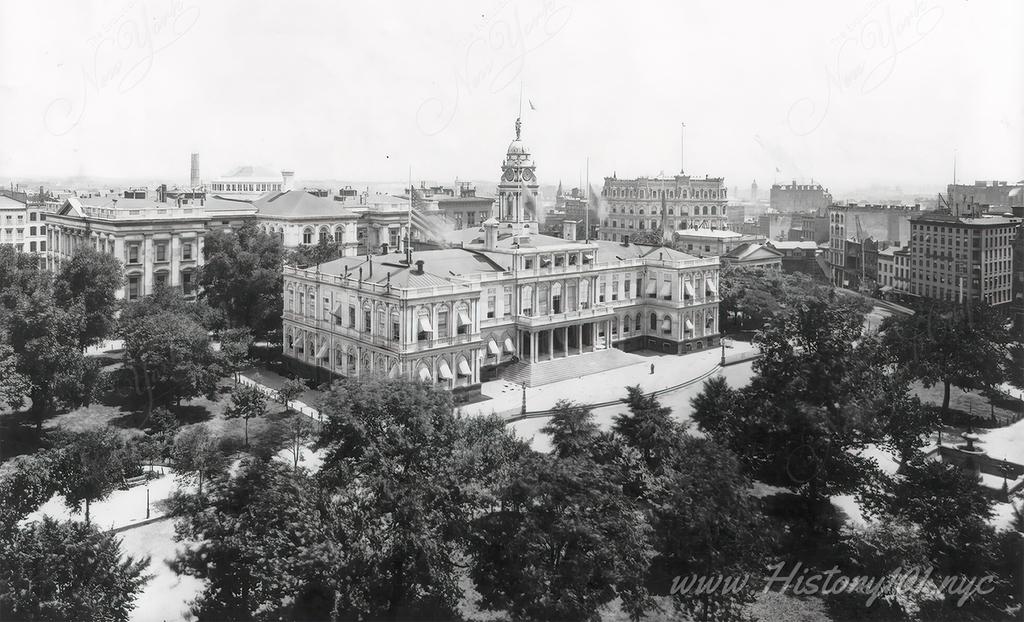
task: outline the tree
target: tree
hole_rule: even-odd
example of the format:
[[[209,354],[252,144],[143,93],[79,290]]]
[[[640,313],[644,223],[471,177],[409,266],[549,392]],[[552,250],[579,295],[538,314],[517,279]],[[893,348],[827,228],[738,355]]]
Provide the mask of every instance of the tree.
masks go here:
[[[704,393],[694,401],[694,417],[703,430],[738,455],[749,473],[765,482],[801,491],[812,508],[823,504],[828,495],[854,491],[877,471],[876,463],[858,454],[867,444],[881,441],[889,418],[901,415],[892,408],[906,392],[906,386],[890,378],[881,347],[861,334],[865,307],[859,299],[832,297],[802,301],[793,311],[775,317],[755,339],[764,355],[754,365],[756,375],[748,386],[735,393],[720,383],[707,383]]]
[[[19,298],[7,322],[11,345],[16,355],[16,371],[30,382],[31,412],[36,423],[37,431],[41,431],[42,419],[60,406],[75,406],[89,402],[98,383],[100,374],[96,363],[84,357],[78,341],[83,327],[83,318],[80,304],[68,310],[55,305],[49,285],[41,284],[42,288]]]
[[[4,469],[0,471],[0,542],[12,530],[16,528],[17,523],[50,499],[58,490],[58,484],[51,473],[53,469],[52,456],[45,452],[39,452],[35,454],[19,456],[6,463]]]
[[[237,385],[239,372],[250,364],[250,351],[254,340],[251,332],[247,327],[222,331],[220,337],[221,353],[225,368],[231,372],[234,380]]]
[[[561,458],[578,457],[588,454],[599,431],[598,425],[593,421],[593,415],[590,409],[584,405],[561,399],[555,405],[552,409],[552,415],[540,432],[551,435],[556,455]]]
[[[171,451],[171,458],[176,477],[180,481],[190,485],[194,482],[197,486],[197,494],[202,497],[204,481],[209,481],[221,475],[227,468],[228,460],[219,446],[219,439],[204,425],[194,425],[182,429],[174,439]]]
[[[304,394],[307,389],[306,385],[301,380],[297,379],[287,379],[277,391],[277,396],[278,400],[284,407],[286,412],[291,410],[290,404]]]
[[[18,371],[18,360],[13,348],[8,345],[0,343],[0,405],[14,409],[20,408],[24,403],[25,399],[31,390],[31,385],[27,377]]]
[[[199,281],[202,288],[200,297],[223,312],[229,326],[233,328],[248,327],[259,337],[281,329],[281,316],[283,312],[283,281],[282,270],[284,250],[279,238],[260,231],[254,224],[247,224],[238,229],[227,232],[216,231],[206,236],[203,250],[205,261],[199,272]]]
[[[136,600],[149,578],[143,573],[149,564],[149,558],[136,559],[122,554],[121,541],[113,534],[100,532],[94,526],[73,521],[59,522],[44,516],[41,521],[33,522],[16,530],[9,539],[0,540],[0,586],[0,620],[109,620],[127,622]]]
[[[640,452],[647,467],[652,473],[659,473],[664,464],[673,457],[678,449],[685,427],[682,423],[672,418],[670,408],[661,405],[655,396],[644,396],[640,385],[627,387],[627,396],[623,401],[629,409],[629,414],[620,414],[615,417],[613,428],[614,432],[622,436],[626,444]]]
[[[314,265],[318,265],[336,259],[341,256],[341,249],[339,245],[332,240],[330,241],[322,238],[314,245],[301,245],[285,253],[284,263],[291,265],[305,266]]]
[[[651,563],[649,582],[653,593],[670,595],[674,606],[692,620],[744,620],[744,607],[753,601],[757,588],[741,579],[762,573],[768,551],[765,523],[756,499],[750,495],[750,481],[742,475],[739,461],[730,451],[707,439],[683,435],[660,477],[655,478],[648,500],[652,533],[651,540],[656,554]],[[702,578],[713,581],[716,577],[733,582],[734,589],[709,590],[705,594],[691,587]],[[673,587],[684,587],[673,594]]]
[[[65,309],[77,304],[81,305],[84,315],[84,321],[77,340],[78,347],[82,349],[100,342],[113,332],[116,323],[115,318],[118,305],[116,293],[124,282],[122,262],[113,256],[88,247],[77,248],[71,259],[61,267],[54,281],[55,301]]]
[[[966,391],[990,387],[1003,381],[1006,361],[1010,359],[1009,345],[1011,338],[998,313],[987,305],[974,303],[969,310],[955,303],[932,301],[910,317],[888,317],[882,328],[885,342],[900,362],[927,387],[941,382],[944,388],[942,411],[943,417],[948,413],[951,387],[956,386]]]
[[[124,309],[120,324],[120,333],[125,342],[123,361],[136,394],[147,396],[147,415],[151,413],[155,405],[169,406],[200,395],[212,394],[223,369],[220,356],[211,350],[208,332],[192,318],[174,309],[152,310],[153,302],[145,300],[141,303],[130,303]]]
[[[86,524],[90,522],[90,504],[105,498],[123,482],[127,473],[124,459],[125,443],[117,431],[109,426],[73,433],[63,433],[57,440],[54,477],[69,509],[79,512],[84,502]]]
[[[597,463],[588,456],[559,457],[531,452],[524,455],[497,494],[498,508],[475,519],[468,549],[471,559],[470,575],[481,596],[480,605],[486,609],[506,611],[512,619],[549,620],[595,620],[599,610],[618,596],[636,619],[649,604],[642,584],[650,556],[646,526],[641,512],[626,496],[616,469]]]
[[[325,502],[313,479],[304,472],[291,473],[280,465],[246,458],[241,464],[237,475],[214,483],[205,504],[182,505],[175,527],[176,539],[188,542],[171,565],[176,572],[204,580],[204,590],[191,605],[191,613],[199,619],[234,620],[278,619],[299,620],[328,620],[334,603],[335,583],[342,579],[335,572],[344,555],[330,529],[332,520],[325,512]]]
[[[242,418],[244,422],[244,430],[245,446],[248,447],[248,419],[266,416],[267,408],[266,398],[260,388],[254,385],[240,384],[234,387],[231,394],[231,405],[224,412],[225,418]]]
[[[470,518],[486,501],[479,492],[479,482],[465,478],[481,463],[478,452],[466,452],[466,428],[464,422],[454,416],[451,393],[422,383],[384,378],[336,382],[323,398],[324,427],[318,440],[326,456],[317,478],[331,500],[329,512],[341,545],[350,555],[338,575],[354,578],[339,587],[334,616],[341,619],[449,619],[457,617],[455,609],[461,594],[457,561],[468,532]]]

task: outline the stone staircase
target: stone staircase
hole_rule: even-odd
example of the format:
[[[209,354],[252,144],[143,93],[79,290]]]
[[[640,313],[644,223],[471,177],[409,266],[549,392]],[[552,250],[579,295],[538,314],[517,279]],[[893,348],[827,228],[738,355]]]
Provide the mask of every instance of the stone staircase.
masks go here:
[[[531,364],[521,361],[506,367],[501,375],[501,379],[513,383],[534,387],[575,378],[644,362],[644,357],[612,348],[579,355]]]

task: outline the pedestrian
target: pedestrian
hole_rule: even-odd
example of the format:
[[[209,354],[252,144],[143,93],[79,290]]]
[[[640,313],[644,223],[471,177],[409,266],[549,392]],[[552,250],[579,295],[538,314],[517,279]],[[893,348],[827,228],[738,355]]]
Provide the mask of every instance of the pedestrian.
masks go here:
[[[653,375],[654,373],[655,367],[656,366],[652,363],[650,367],[650,374]]]

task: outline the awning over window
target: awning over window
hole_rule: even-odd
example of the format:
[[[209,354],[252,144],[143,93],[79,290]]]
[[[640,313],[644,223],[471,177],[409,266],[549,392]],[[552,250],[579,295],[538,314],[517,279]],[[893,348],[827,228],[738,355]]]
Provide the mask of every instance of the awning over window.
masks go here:
[[[648,280],[646,291],[647,295],[653,295],[657,293],[657,282],[653,280]]]
[[[471,321],[468,315],[465,311],[459,311],[457,319],[459,326],[466,326],[471,325]]]
[[[671,329],[672,323],[670,318],[668,317],[667,317],[663,319],[662,326],[662,330],[665,331],[671,331]]]
[[[516,351],[514,344],[510,338],[506,338],[503,344],[505,352],[513,355]]]
[[[315,358],[320,359],[326,358],[329,350],[329,342],[325,339],[320,346],[316,351]]]
[[[451,369],[446,361],[441,361],[438,367],[438,374],[441,379],[449,380],[453,377]]]
[[[420,316],[418,319],[419,332],[425,332],[432,333],[433,331],[429,318],[426,316]]]
[[[706,289],[706,294],[711,296],[717,295],[717,290],[713,283],[711,279],[706,279],[705,283]]]
[[[499,355],[500,351],[498,346],[494,339],[488,341],[487,347],[488,353],[493,356]]]
[[[399,374],[399,364],[393,364],[390,369],[388,373],[388,377],[393,379],[398,378]]]
[[[594,254],[590,252],[586,252],[582,254],[582,258],[584,263],[590,263],[592,262],[594,258]]]
[[[460,360],[458,364],[458,375],[468,377],[472,376],[472,371],[467,361],[465,360]]]
[[[684,282],[684,287],[685,297],[690,298],[695,298],[695,293],[692,284],[689,282]]]
[[[671,297],[671,282],[663,282],[661,289],[660,288],[659,296],[663,298],[667,298]]]
[[[431,376],[430,371],[425,367],[421,367],[418,374],[420,380],[425,381],[431,381]]]
[[[694,326],[692,322],[688,319],[686,319],[685,322],[685,328],[686,332],[691,332],[694,330]]]

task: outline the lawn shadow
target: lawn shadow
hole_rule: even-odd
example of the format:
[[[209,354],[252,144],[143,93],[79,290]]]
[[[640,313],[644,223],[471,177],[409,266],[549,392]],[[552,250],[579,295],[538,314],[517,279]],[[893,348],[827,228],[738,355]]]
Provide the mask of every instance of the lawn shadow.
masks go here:
[[[206,406],[199,404],[188,404],[182,406],[172,407],[170,410],[175,416],[180,425],[185,425],[210,421],[213,417],[213,413]]]

